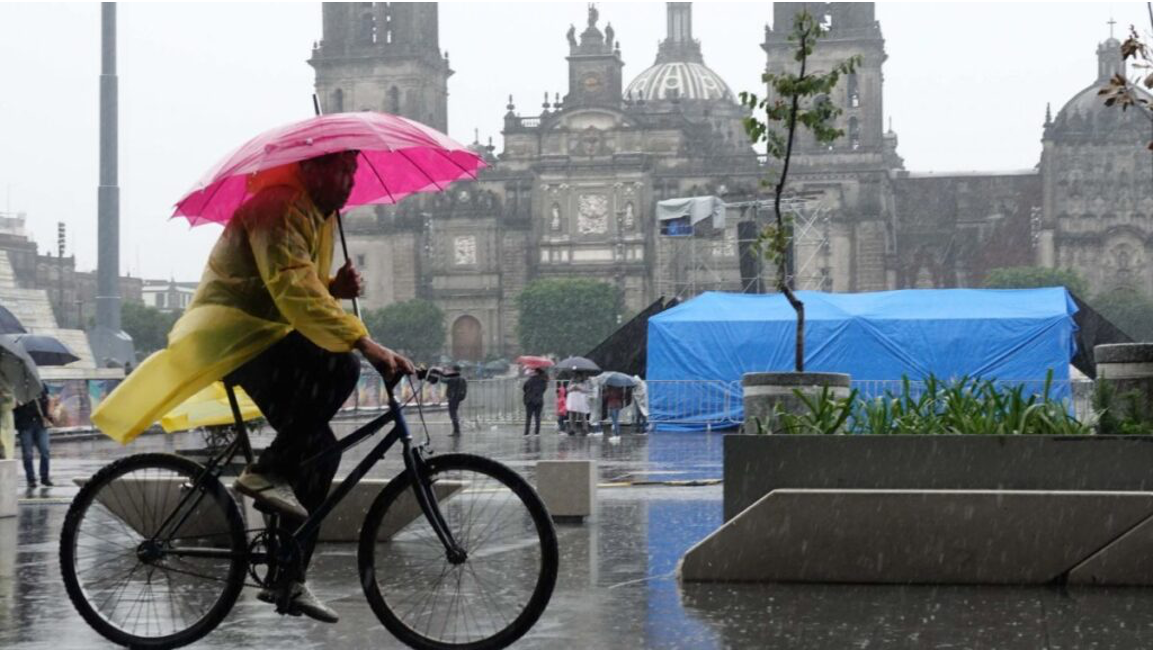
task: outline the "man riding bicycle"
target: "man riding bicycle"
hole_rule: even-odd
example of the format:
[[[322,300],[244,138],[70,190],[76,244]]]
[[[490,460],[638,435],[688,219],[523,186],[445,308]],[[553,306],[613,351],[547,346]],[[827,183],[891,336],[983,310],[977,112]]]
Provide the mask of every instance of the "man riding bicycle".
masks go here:
[[[102,431],[122,442],[129,441],[170,410],[218,379],[242,386],[277,433],[270,446],[236,479],[236,490],[282,513],[288,528],[295,528],[326,498],[340,458],[312,463],[302,472],[301,463],[337,441],[328,423],[355,388],[361,365],[351,351],[356,350],[386,377],[414,372],[411,361],[372,340],[360,320],[344,310],[339,300],[355,298],[362,288],[359,274],[348,262],[330,279],[335,213],[344,206],[350,194],[357,165],[356,152],[339,152],[260,172],[249,180],[250,199],[237,210],[213,250],[192,303],[171,330],[167,348],[149,357],[94,412],[91,419]],[[302,569],[294,584],[290,612],[326,622],[337,622],[338,615],[310,592],[304,576],[316,542],[315,533],[302,544]],[[272,603],[276,595],[268,590],[257,597]]]

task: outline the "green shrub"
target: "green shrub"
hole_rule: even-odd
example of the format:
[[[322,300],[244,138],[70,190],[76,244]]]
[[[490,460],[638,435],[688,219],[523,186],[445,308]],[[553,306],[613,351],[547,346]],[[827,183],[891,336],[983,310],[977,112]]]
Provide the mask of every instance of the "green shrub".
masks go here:
[[[1143,405],[1145,397],[1141,391],[1136,389],[1116,395],[1113,383],[1097,380],[1092,400],[1095,417],[1095,429],[1099,435],[1151,435],[1154,430],[1154,424],[1146,414]]]
[[[897,395],[888,390],[882,396],[859,398],[856,390],[846,398],[837,398],[825,387],[818,396],[808,396],[797,390],[793,391],[806,408],[802,413],[787,413],[778,406],[774,411],[775,433],[833,434],[837,433],[882,435],[903,434],[933,435],[937,434],[1084,435],[1092,433],[1092,429],[1071,416],[1068,402],[1051,398],[1052,372],[1047,378],[1040,394],[1028,393],[1025,386],[999,386],[996,381],[965,378],[944,382],[931,375],[924,380],[922,389],[918,391],[908,377],[903,377],[901,390]],[[758,433],[770,433],[770,428],[766,422],[756,421]]]

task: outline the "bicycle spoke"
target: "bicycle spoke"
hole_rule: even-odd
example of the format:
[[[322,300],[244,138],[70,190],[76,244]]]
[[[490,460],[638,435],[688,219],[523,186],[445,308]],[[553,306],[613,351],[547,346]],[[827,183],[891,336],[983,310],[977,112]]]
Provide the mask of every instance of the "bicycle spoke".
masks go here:
[[[462,646],[480,643],[506,631],[520,636],[540,614],[542,603],[532,604],[546,569],[545,536],[547,530],[556,563],[555,540],[544,510],[531,511],[524,499],[507,481],[520,481],[519,477],[498,467],[496,473],[469,467],[438,468],[430,464],[432,484],[454,483],[461,486],[435,502],[452,537],[467,555],[463,564],[452,564],[430,521],[421,516],[387,540],[378,541],[373,548],[376,579],[382,609],[370,594],[374,609],[384,622],[395,621],[401,625],[390,629],[422,643]],[[513,565],[527,562],[533,569],[531,580],[519,582],[511,570]],[[492,461],[460,459],[453,461],[466,465],[476,462],[483,467]],[[556,572],[553,568],[547,584],[550,592]],[[538,609],[529,616],[522,616],[532,605]]]
[[[62,555],[69,594],[78,607],[84,606],[96,630],[117,643],[134,647],[153,644],[155,640],[185,639],[180,644],[189,643],[189,633],[199,637],[209,630],[202,624],[215,625],[228,609],[219,607],[224,598],[233,598],[243,585],[244,535],[229,509],[235,507],[218,482],[206,483],[194,491],[188,490],[202,471],[193,463],[161,454],[147,454],[124,459],[125,470],[105,476],[98,474],[72,504],[79,510],[64,527],[71,551]],[[195,550],[219,550],[222,555],[179,557],[181,549]],[[203,630],[189,631],[200,624]]]

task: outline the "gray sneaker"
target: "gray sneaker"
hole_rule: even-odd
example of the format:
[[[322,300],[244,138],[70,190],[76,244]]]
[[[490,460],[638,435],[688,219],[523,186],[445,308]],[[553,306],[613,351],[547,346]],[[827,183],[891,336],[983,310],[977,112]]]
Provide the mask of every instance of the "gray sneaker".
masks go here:
[[[291,586],[293,596],[291,600],[288,613],[295,616],[304,615],[321,622],[328,623],[338,623],[339,615],[314,595],[309,588],[307,583],[293,582]],[[257,595],[258,600],[268,603],[275,603],[277,594],[273,589],[262,589]]]
[[[259,502],[267,505],[283,514],[298,517],[303,519],[308,517],[309,513],[297,499],[291,486],[286,482],[278,478],[258,473],[245,468],[234,483],[234,488],[240,493],[250,497]]]

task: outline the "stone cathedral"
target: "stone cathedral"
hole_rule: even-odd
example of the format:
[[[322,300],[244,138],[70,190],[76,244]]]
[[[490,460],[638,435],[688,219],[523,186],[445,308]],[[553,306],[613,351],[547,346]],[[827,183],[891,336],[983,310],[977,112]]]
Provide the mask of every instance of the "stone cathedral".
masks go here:
[[[414,196],[396,205],[359,209],[348,216],[349,249],[367,279],[364,304],[368,309],[418,297],[433,301],[445,312],[450,335],[447,353],[460,360],[518,353],[516,298],[526,283],[541,277],[587,277],[611,283],[621,289],[627,314],[639,311],[658,297],[687,296],[703,290],[740,290],[738,222],[768,219],[759,182],[769,170],[749,144],[740,122],[745,114],[729,84],[706,65],[704,47],[693,37],[691,3],[666,3],[667,34],[650,66],[630,81],[622,78],[623,56],[610,21],[593,5],[579,23],[557,33],[568,41],[568,93],[545,97],[539,112],[521,113],[510,98],[502,129],[503,146],[472,144],[491,163],[477,182],[457,184],[447,193]],[[823,16],[829,30],[811,59],[817,67],[858,54],[864,63],[825,99],[844,108],[838,125],[846,135],[828,148],[803,135],[796,147],[790,185],[800,224],[794,260],[797,287],[844,292],[908,288],[979,286],[990,268],[1033,265],[1076,269],[1096,292],[1122,286],[1151,291],[1151,155],[1144,149],[1152,128],[1137,112],[1103,108],[1095,93],[1121,65],[1118,40],[1108,39],[1098,49],[1097,76],[1087,56],[1087,87],[1041,124],[1042,158],[1034,169],[1005,173],[922,174],[904,169],[895,132],[885,129],[883,107],[884,40],[872,3],[773,3],[773,24],[761,44],[769,70],[784,71],[794,66],[787,37],[794,15],[803,6]],[[448,81],[453,72],[438,40],[438,6],[434,3],[323,3],[323,37],[311,52],[317,91],[326,112],[376,110],[399,114],[447,131]],[[664,199],[702,195],[720,196],[727,205],[725,223],[702,228],[692,237],[667,237],[655,221],[655,203]]]

